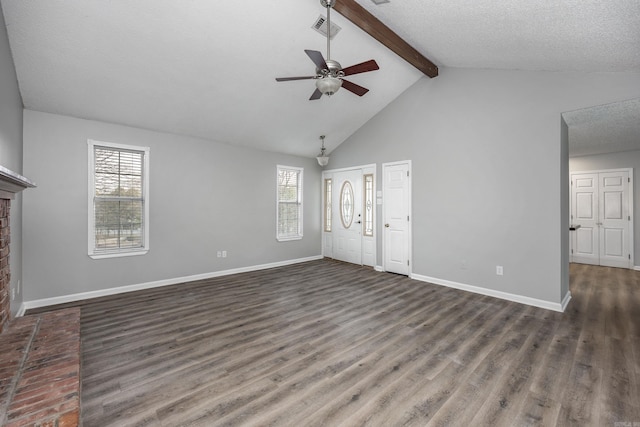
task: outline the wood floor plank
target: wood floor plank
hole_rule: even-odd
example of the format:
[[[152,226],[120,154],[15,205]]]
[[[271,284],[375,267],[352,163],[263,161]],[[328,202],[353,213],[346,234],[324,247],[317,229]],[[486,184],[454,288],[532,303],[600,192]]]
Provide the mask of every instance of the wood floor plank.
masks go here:
[[[474,419],[474,424],[511,426],[513,412],[520,413],[523,407],[527,406],[526,399],[530,385],[533,381],[534,377],[538,372],[541,366],[536,363],[547,350],[553,337],[557,325],[546,322],[532,322],[528,324],[533,328],[529,334],[528,339],[512,361],[510,369],[502,376],[502,381],[495,383],[493,391]]]
[[[380,356],[380,351],[385,348],[385,344],[398,338],[400,332],[404,338],[416,324],[419,329],[429,328],[428,332],[423,334],[423,338],[437,334],[447,334],[447,329],[457,322],[452,319],[449,323],[431,324],[423,318],[418,321],[414,320],[388,328],[384,336],[374,335],[361,341],[355,345],[343,348],[341,352],[335,354],[327,360],[319,361],[325,364],[326,368],[320,370],[323,374],[319,379],[317,375],[313,376],[314,381],[305,380],[295,377],[281,383],[281,387],[291,387],[290,393],[294,391],[296,398],[290,401],[288,407],[282,402],[277,406],[277,410],[271,415],[264,413],[259,424],[265,423],[275,425],[294,423],[295,419],[309,419],[310,415],[318,410],[316,403],[328,394],[337,395],[339,387],[343,390],[358,381],[357,374],[366,370],[372,369],[373,364],[366,358],[371,355]],[[443,312],[454,314],[460,306],[454,303],[448,306],[440,304],[434,306],[428,317],[442,318],[436,314]],[[395,347],[409,359],[414,358],[425,351],[414,342],[410,347]],[[412,312],[408,319],[412,319],[416,316]],[[398,365],[390,365],[390,369]],[[300,405],[301,400],[304,404]]]
[[[82,367],[82,418],[84,426],[272,426],[517,425],[602,425],[639,421],[640,335],[640,271],[572,264],[570,270],[572,300],[564,314],[421,282],[327,259],[295,265],[204,280],[77,302],[81,309]]]
[[[634,363],[632,359],[633,352],[630,340],[620,340],[614,337],[607,337],[605,343],[606,355],[603,373],[602,388],[610,391],[600,401],[600,425],[612,425],[617,422],[628,422],[632,420],[640,420],[640,392],[634,369]]]

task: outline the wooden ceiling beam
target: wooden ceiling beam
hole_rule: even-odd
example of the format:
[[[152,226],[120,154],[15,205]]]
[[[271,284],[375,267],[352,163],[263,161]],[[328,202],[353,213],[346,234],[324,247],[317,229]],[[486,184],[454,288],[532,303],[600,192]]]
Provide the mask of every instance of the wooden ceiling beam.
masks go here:
[[[432,78],[438,76],[438,67],[432,62],[421,54],[374,16],[361,6],[354,0],[337,0],[332,8],[378,41],[415,67],[426,75]]]

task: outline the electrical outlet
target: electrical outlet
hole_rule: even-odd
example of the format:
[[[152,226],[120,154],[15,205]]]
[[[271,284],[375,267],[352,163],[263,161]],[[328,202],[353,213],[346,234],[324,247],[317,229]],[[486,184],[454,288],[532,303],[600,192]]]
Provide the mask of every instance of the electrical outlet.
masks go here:
[[[224,250],[222,252],[222,258],[226,258],[227,256],[227,252],[228,251]]]
[[[217,257],[220,258],[222,257],[222,253],[221,251],[217,251]]]
[[[502,276],[503,274],[503,266],[496,266],[496,274]]]

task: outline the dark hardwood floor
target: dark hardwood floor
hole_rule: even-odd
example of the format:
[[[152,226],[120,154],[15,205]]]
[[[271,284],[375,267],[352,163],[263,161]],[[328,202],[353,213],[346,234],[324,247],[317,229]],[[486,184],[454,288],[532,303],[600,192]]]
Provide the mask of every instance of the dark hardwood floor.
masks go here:
[[[241,274],[82,302],[82,417],[84,426],[278,425],[305,426],[361,425],[382,426],[404,425],[507,426],[543,425],[616,426],[615,422],[640,423],[640,272],[575,264],[571,266],[572,301],[564,314],[411,280],[407,278],[329,260],[324,260],[275,269]]]

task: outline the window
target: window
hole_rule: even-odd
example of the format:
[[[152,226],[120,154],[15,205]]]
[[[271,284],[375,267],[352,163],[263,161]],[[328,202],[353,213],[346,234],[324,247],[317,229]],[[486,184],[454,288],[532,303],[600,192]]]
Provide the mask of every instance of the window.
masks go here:
[[[373,174],[364,174],[364,191],[365,195],[364,200],[364,236],[373,236],[373,210],[374,206],[373,189]]]
[[[345,181],[342,187],[340,197],[340,211],[342,224],[345,229],[349,229],[352,224],[354,212],[354,195],[352,186],[349,181]]]
[[[328,178],[323,182],[325,183],[324,192],[324,232],[331,232],[332,224],[331,225],[332,207],[331,203],[332,197],[332,178]]]
[[[302,220],[302,199],[303,169],[299,168],[284,166],[277,166],[277,239],[281,241],[301,239],[303,235]]]
[[[120,256],[141,255],[148,252],[148,192],[149,148],[101,142],[89,140],[89,241],[88,254],[94,259]]]

